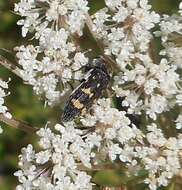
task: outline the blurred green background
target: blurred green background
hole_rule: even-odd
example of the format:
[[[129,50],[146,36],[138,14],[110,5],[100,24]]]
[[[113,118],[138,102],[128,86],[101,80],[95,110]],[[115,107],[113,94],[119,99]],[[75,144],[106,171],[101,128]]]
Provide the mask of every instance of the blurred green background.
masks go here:
[[[60,116],[60,107],[58,106],[54,108],[44,108],[44,102],[38,97],[33,94],[31,87],[23,83],[23,81],[11,73],[6,69],[0,66],[0,77],[6,80],[10,77],[12,78],[11,82],[9,83],[11,95],[7,97],[7,104],[11,112],[16,118],[24,120],[36,127],[43,127],[49,121],[58,121]],[[0,190],[10,190],[15,189],[17,182],[15,177],[13,177],[12,173],[17,170],[18,155],[19,155],[22,147],[30,143],[34,143],[36,142],[35,138],[25,133],[11,128],[7,126],[2,124],[4,131],[0,136]],[[14,0],[0,0],[0,54],[2,54],[13,60],[14,53],[13,52],[13,48],[20,45],[24,43],[26,39],[21,38],[21,29],[15,24],[19,18],[13,13],[14,3],[19,2]],[[180,0],[150,0],[156,12],[162,14],[164,13],[169,14],[176,13]],[[107,175],[109,175],[109,179],[116,184],[120,183],[120,178],[123,176],[117,172],[110,174],[109,172],[105,174],[97,174],[94,179],[100,183],[104,183],[108,181]],[[90,12],[93,13],[104,5],[103,0],[90,0],[89,2],[91,7]],[[135,187],[135,189],[147,189],[146,186],[138,186],[140,187]],[[9,52],[5,52],[3,49],[9,50]]]

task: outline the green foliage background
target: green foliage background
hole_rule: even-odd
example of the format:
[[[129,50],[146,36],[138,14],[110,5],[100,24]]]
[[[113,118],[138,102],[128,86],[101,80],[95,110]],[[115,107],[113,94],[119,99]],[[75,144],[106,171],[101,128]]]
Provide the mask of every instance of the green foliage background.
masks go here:
[[[10,109],[10,111],[16,118],[24,120],[37,127],[43,127],[49,121],[53,122],[59,121],[61,109],[59,105],[53,109],[54,108],[44,108],[44,102],[40,98],[33,94],[31,87],[25,84],[24,84],[22,80],[18,78],[7,70],[0,66],[0,77],[6,80],[10,77],[13,79],[9,82],[11,94],[7,99],[7,104]],[[18,155],[19,155],[21,151],[21,147],[25,146],[30,143],[35,143],[36,141],[35,137],[33,137],[20,131],[11,128],[7,126],[2,124],[4,131],[2,135],[0,135],[0,190],[10,190],[15,189],[17,182],[15,177],[13,177],[12,173],[17,170]],[[13,13],[14,3],[19,1],[11,0],[0,0],[0,54],[7,56],[9,59],[14,60],[14,55],[13,48],[16,46],[27,43],[26,40],[21,37],[21,29],[15,24],[19,18]],[[101,184],[108,184],[114,183],[113,185],[124,183],[127,182],[120,172],[117,171],[113,172],[109,171],[104,173],[98,173],[94,176],[94,180]],[[176,13],[180,0],[151,0],[155,11],[161,14],[165,13],[169,14]],[[91,0],[89,1],[91,8],[89,13],[93,13],[98,9],[103,7],[103,0]],[[92,47],[92,43],[86,43],[86,41],[89,42],[89,40],[84,41],[89,36],[84,36],[83,41],[85,46]],[[143,185],[144,186],[135,186],[134,189],[143,190],[147,190],[147,187]],[[170,190],[178,190],[172,183],[168,188]],[[133,189],[132,184],[131,185],[131,189]],[[8,50],[10,51],[3,51]]]

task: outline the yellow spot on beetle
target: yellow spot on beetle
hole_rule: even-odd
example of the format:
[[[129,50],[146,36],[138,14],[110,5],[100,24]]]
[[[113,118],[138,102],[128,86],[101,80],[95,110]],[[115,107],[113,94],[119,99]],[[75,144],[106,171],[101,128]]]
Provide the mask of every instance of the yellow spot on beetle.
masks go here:
[[[83,108],[81,112],[81,115],[85,115],[87,111],[86,108]]]
[[[82,109],[84,106],[82,103],[81,104],[79,100],[73,99],[72,102],[75,108],[76,107],[78,109]]]
[[[94,94],[95,93],[92,93],[88,96],[91,98]]]
[[[91,88],[85,88],[81,89],[81,91],[88,95],[90,96],[88,97],[92,97],[94,95],[91,91]]]
[[[82,88],[81,91],[84,92],[84,93],[89,95],[90,93],[91,95],[91,89],[89,88]]]

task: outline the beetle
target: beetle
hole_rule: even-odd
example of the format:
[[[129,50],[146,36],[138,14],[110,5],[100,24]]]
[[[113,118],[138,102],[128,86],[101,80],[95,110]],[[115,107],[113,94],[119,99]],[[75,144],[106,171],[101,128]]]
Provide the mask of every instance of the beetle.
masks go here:
[[[88,111],[92,106],[95,100],[102,96],[103,91],[107,89],[110,80],[110,76],[107,70],[106,65],[106,64],[103,58],[96,58],[86,66],[85,65],[86,76],[85,78],[75,90],[73,91],[65,105],[62,116],[62,120],[63,122],[67,122],[73,120],[75,117],[86,114]]]

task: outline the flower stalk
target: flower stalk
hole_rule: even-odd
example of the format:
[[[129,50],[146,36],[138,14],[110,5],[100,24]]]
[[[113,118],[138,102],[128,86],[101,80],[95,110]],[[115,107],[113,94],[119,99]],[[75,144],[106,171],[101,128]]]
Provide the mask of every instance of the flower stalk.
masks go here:
[[[0,65],[1,65],[13,73],[17,76],[21,78],[22,78],[20,72],[19,73],[20,69],[16,66],[14,65],[16,64],[14,64],[7,59],[1,55],[0,56]]]
[[[7,118],[4,114],[0,114],[0,121],[4,123],[13,128],[15,128],[23,131],[30,134],[35,134],[38,129],[31,126],[25,122],[23,121],[12,118]]]

